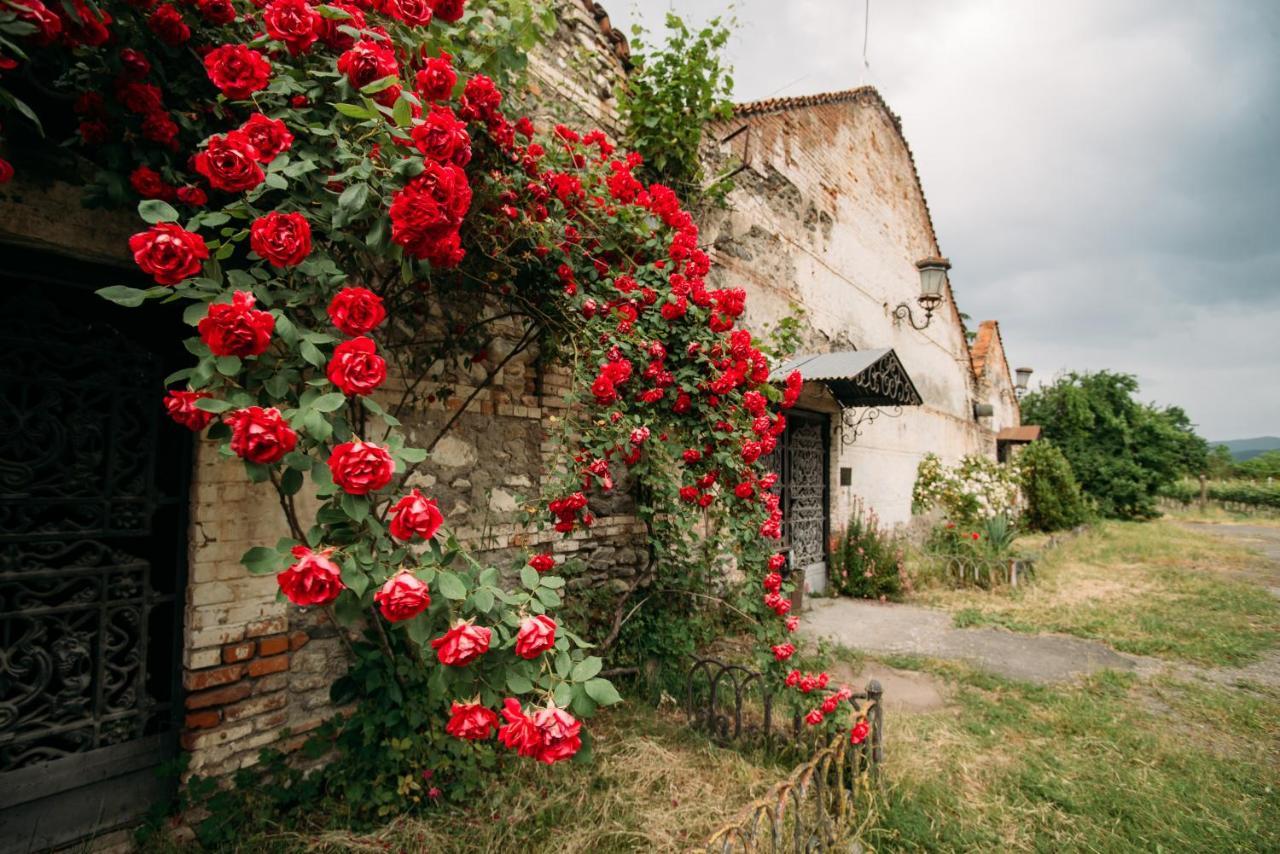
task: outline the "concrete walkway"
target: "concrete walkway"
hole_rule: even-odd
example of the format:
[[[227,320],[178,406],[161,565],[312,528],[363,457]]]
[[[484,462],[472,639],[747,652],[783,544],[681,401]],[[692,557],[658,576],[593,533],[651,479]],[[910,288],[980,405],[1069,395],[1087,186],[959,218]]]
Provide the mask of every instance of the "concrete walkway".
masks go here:
[[[1138,659],[1118,653],[1102,643],[1061,635],[1028,635],[993,629],[955,629],[951,613],[908,605],[887,604],[853,599],[814,599],[801,625],[801,634],[811,639],[825,638],[847,647],[877,654],[913,654],[927,657],[964,660],[1005,677],[1043,683],[1060,681],[1107,668],[1131,670],[1138,666]]]

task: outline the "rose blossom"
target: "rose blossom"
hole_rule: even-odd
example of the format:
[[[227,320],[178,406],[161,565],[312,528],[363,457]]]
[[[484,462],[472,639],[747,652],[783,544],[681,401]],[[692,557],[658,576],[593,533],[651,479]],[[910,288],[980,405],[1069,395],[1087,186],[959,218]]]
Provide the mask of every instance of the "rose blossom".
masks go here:
[[[210,256],[207,247],[201,235],[188,231],[173,223],[157,223],[145,232],[135,234],[129,238],[129,247],[138,266],[143,272],[151,275],[157,284],[173,286],[202,272],[203,262]]]
[[[566,711],[553,706],[536,711],[532,717],[533,725],[540,731],[543,744],[536,754],[537,760],[549,765],[571,758],[581,749],[580,723]]]
[[[236,10],[231,0],[197,0],[197,7],[204,19],[213,24],[228,24],[235,20],[237,16]]]
[[[796,649],[794,645],[789,643],[779,645],[775,645],[771,648],[775,659],[780,662],[789,659],[795,653]]]
[[[271,66],[261,53],[242,44],[226,44],[212,50],[205,56],[204,63],[209,80],[230,100],[245,100],[255,92],[265,88],[271,76]]]
[[[389,528],[391,534],[394,538],[408,542],[416,536],[424,540],[430,540],[443,524],[443,515],[439,509],[436,501],[425,497],[419,489],[415,488],[392,507]]]
[[[549,553],[543,553],[532,556],[527,564],[540,573],[544,573],[554,569],[556,564],[554,556]]]
[[[435,16],[444,21],[452,23],[457,22],[462,16],[464,12],[466,0],[430,0],[430,4],[434,12]]]
[[[457,75],[452,66],[451,58],[448,53],[442,52],[439,56],[427,59],[424,66],[415,77],[416,88],[423,99],[429,101],[441,101],[450,98],[457,81]]]
[[[441,664],[452,666],[464,666],[475,660],[488,651],[491,638],[491,630],[486,627],[473,625],[471,622],[459,621],[442,636],[431,641],[431,647],[437,651],[437,657]]]
[[[524,713],[519,701],[513,698],[506,698],[502,714],[507,723],[498,728],[498,737],[503,746],[516,751],[518,755],[525,757],[534,757],[543,749],[544,743],[543,732],[535,725],[533,720]]]
[[[232,131],[224,135],[214,135],[209,138],[206,148],[195,155],[193,162],[195,170],[205,177],[213,188],[230,192],[235,192],[253,189],[265,181],[265,176],[259,164],[259,155],[247,136],[239,131]]]
[[[170,390],[163,403],[172,420],[194,432],[202,431],[214,417],[213,413],[197,408],[195,404],[200,399],[213,397],[210,393],[185,390]]]
[[[381,10],[386,14],[410,25],[424,27],[430,24],[433,16],[433,12],[428,0],[385,0]]]
[[[219,303],[209,305],[207,316],[198,323],[198,332],[215,356],[235,356],[244,357],[261,355],[270,345],[275,319],[270,313],[256,309],[254,295],[248,291],[235,291],[231,304]]]
[[[363,495],[379,490],[389,483],[396,467],[388,451],[378,445],[357,440],[336,445],[329,458],[328,463],[335,484],[348,494]]]
[[[315,552],[304,546],[295,546],[291,552],[299,560],[277,575],[279,587],[292,604],[304,607],[318,605],[327,605],[333,602],[345,588],[339,567],[330,559],[333,549]]]
[[[389,622],[398,622],[411,619],[430,607],[431,601],[428,585],[409,572],[403,571],[388,579],[374,595],[374,601],[380,608],[382,614]]]
[[[358,90],[369,84],[384,78],[397,75],[399,70],[394,50],[388,45],[366,36],[343,53],[338,59],[337,68],[347,79],[352,87]],[[393,103],[399,94],[399,85],[393,85],[374,95],[375,101]]]
[[[297,434],[284,419],[278,409],[253,406],[226,415],[223,420],[232,428],[231,451],[247,461],[262,464],[276,463],[297,446]]]
[[[295,56],[306,51],[317,39],[317,26],[321,17],[306,0],[273,0],[263,9],[262,20],[269,37],[285,43],[290,54]]]
[[[820,709],[813,709],[806,715],[805,720],[808,725],[815,726],[821,724],[825,718],[823,711]]]
[[[256,150],[260,162],[269,163],[279,154],[289,149],[294,138],[283,121],[278,119],[272,119],[261,113],[253,113],[239,129],[248,139]]]
[[[381,324],[386,317],[386,312],[381,297],[364,287],[344,287],[332,300],[327,309],[330,319],[339,330],[350,336],[358,336],[369,332]]]
[[[277,268],[296,266],[304,260],[312,249],[311,228],[303,214],[296,212],[285,214],[273,211],[255,220],[250,227],[250,247],[254,252]]]
[[[517,655],[526,659],[534,659],[546,651],[554,647],[557,625],[553,619],[545,615],[538,615],[525,619],[522,623],[517,634],[515,649]]]
[[[148,19],[148,26],[162,42],[171,47],[177,47],[185,43],[190,39],[191,31],[178,9],[168,2],[155,8]]]
[[[490,738],[497,727],[499,719],[496,713],[477,702],[462,704],[455,701],[451,704],[451,717],[445,728],[448,734],[460,739],[476,741]]]
[[[861,744],[867,737],[869,733],[869,724],[864,719],[856,723],[850,732],[850,743],[856,745]]]
[[[465,166],[472,160],[471,139],[468,133],[466,123],[459,120],[450,108],[436,105],[411,132],[415,147],[424,155],[432,160],[442,163],[451,163],[460,167]]]
[[[371,338],[359,337],[338,344],[328,365],[327,374],[330,381],[344,393],[350,396],[368,395],[385,381],[387,374],[386,360],[376,354],[376,345]]]

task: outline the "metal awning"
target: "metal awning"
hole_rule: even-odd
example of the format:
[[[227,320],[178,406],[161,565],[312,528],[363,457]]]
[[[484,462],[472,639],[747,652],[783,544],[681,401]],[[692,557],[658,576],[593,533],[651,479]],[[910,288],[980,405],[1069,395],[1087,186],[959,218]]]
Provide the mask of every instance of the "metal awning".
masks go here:
[[[820,382],[828,388],[842,407],[920,406],[924,402],[896,354],[891,348],[870,350],[833,352],[795,357],[774,370],[769,380],[780,383],[791,371],[799,370],[805,381]]]

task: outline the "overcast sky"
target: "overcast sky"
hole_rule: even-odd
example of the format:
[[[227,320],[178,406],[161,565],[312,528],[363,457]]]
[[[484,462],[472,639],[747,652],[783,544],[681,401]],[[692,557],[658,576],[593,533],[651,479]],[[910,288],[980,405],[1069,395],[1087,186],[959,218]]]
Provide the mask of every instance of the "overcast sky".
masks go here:
[[[733,6],[740,26],[729,48],[739,101],[875,85],[901,118],[920,172],[942,250],[953,260],[952,282],[961,309],[975,320],[998,318],[1011,362],[1036,368],[1034,384],[1066,369],[1111,369],[1137,374],[1145,399],[1183,406],[1210,440],[1280,434],[1280,0],[870,0],[869,68],[863,67],[864,0],[738,0]],[[604,0],[616,26],[640,21],[657,33],[669,8],[695,23],[730,9],[727,0]]]

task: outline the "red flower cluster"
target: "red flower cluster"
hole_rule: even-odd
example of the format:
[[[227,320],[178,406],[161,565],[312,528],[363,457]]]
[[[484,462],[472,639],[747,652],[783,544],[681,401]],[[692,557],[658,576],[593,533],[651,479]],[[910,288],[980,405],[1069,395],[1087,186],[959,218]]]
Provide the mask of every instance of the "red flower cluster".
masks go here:
[[[471,663],[488,651],[491,640],[491,630],[482,626],[477,626],[468,621],[459,621],[442,636],[431,641],[432,648],[436,650],[439,662],[444,665],[460,667]]]
[[[316,552],[304,546],[295,546],[292,552],[297,561],[277,576],[279,587],[292,604],[304,607],[331,604],[346,587],[341,578],[341,569],[330,559],[333,549]]]
[[[464,256],[458,229],[471,204],[472,194],[465,171],[453,164],[428,160],[422,173],[394,195],[389,212],[392,225],[392,240],[414,258],[428,261],[434,266],[446,269],[457,266]]]
[[[583,514],[580,519],[580,514],[587,506],[587,498],[583,493],[577,492],[565,498],[557,499],[550,502],[548,508],[557,520],[554,527],[557,532],[564,533],[571,533],[579,521],[588,528],[593,522],[591,514]]]
[[[498,740],[506,747],[515,751],[521,756],[534,758],[546,764],[550,765],[573,757],[581,747],[580,723],[565,710],[552,706],[540,709],[529,715],[524,712],[518,700],[507,697],[502,714],[507,722],[498,728]]]
[[[451,704],[451,716],[445,731],[456,738],[475,741],[486,740],[492,736],[499,724],[499,719],[496,713],[482,705],[478,701],[462,704],[455,701]]]
[[[213,418],[213,414],[196,407],[196,401],[213,397],[210,393],[184,390],[170,390],[163,403],[170,417],[177,423],[194,432],[202,430],[208,425]]]
[[[217,303],[209,305],[206,317],[199,322],[198,329],[201,338],[215,356],[236,356],[240,357],[259,356],[269,347],[275,322],[271,314],[255,308],[256,300],[253,294],[247,291],[236,291],[230,304]]]
[[[222,420],[232,428],[231,450],[246,461],[259,464],[271,464],[279,461],[296,447],[298,436],[277,409],[253,406],[226,415]]]

